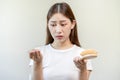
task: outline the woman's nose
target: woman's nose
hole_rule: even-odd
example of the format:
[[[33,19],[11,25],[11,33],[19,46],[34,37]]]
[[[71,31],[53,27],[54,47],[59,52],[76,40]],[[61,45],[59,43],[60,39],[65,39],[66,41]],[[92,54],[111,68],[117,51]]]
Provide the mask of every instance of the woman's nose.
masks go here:
[[[61,27],[60,26],[56,26],[56,32],[59,33],[61,32]]]

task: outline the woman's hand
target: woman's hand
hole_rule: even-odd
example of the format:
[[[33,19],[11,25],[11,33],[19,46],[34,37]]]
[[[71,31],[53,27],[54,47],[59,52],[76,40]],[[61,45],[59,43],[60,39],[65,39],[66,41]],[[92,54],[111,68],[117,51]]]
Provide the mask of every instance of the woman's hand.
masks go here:
[[[42,55],[40,51],[36,49],[35,49],[31,51],[30,50],[29,55],[30,59],[33,59],[35,63],[42,63],[42,57],[43,59]]]
[[[83,71],[86,71],[87,70],[86,65],[86,60],[82,59],[79,57],[75,57],[74,60],[73,60],[77,68],[80,69],[81,73]]]

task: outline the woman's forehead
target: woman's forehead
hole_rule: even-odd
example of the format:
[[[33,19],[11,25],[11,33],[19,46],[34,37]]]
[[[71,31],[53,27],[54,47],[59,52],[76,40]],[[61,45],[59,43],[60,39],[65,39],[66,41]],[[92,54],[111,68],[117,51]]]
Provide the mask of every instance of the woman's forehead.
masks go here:
[[[57,21],[61,22],[65,22],[70,20],[69,19],[60,13],[57,13],[55,14],[51,17],[49,21],[52,22],[59,22]]]

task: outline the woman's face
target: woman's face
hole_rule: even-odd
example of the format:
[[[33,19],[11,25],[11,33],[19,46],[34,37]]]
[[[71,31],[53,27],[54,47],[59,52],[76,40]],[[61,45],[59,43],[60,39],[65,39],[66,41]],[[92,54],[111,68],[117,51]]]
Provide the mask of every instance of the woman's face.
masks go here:
[[[69,40],[69,36],[71,32],[71,29],[73,29],[75,25],[75,21],[71,22],[70,19],[69,19],[60,13],[57,13],[53,15],[50,19],[48,23],[48,27],[52,36],[54,40],[54,41],[61,42],[68,41]]]

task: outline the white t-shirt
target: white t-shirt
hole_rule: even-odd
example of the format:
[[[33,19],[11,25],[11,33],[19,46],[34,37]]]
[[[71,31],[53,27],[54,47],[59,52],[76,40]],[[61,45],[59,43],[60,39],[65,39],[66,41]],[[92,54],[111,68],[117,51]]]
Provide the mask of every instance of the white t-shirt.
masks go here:
[[[50,45],[46,45],[41,47],[36,48],[37,50],[38,48],[43,56],[43,74],[44,80],[79,80],[79,74],[80,70],[76,67],[73,61],[73,58],[77,56],[80,56],[81,58],[80,53],[80,52],[84,50],[84,49],[79,47],[75,45],[72,47],[68,49],[63,50],[59,50],[55,49],[49,44]],[[92,67],[91,62],[89,59],[87,62],[87,68],[88,70],[92,70]],[[31,60],[29,65],[32,66],[33,64],[33,60]]]

